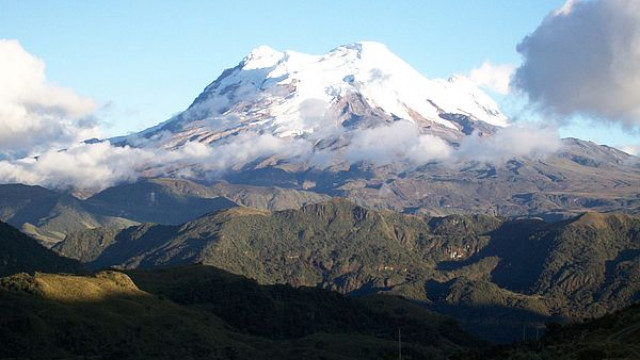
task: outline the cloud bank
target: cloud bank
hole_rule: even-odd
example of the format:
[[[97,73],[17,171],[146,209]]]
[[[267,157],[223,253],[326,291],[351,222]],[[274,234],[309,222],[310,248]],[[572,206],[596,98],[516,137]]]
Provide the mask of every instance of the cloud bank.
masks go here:
[[[556,128],[546,127],[541,128],[528,124],[523,125],[513,126],[503,129],[493,136],[488,137],[470,136],[463,141],[455,157],[455,161],[470,160],[492,162],[502,162],[517,157],[542,158],[560,149],[561,143]]]
[[[516,71],[511,85],[528,95],[529,99],[545,111],[560,115],[587,115],[604,121],[617,123],[637,131],[640,127],[640,1],[634,0],[570,0],[560,9],[548,16],[533,33],[526,37],[516,48],[525,61]]]
[[[174,150],[150,147],[141,148],[113,146],[108,142],[76,144],[63,151],[53,149],[46,151],[36,158],[0,161],[0,183],[22,183],[60,189],[78,189],[90,192],[97,192],[114,185],[125,182],[133,182],[141,178],[168,177],[207,180],[219,178],[229,171],[241,169],[245,165],[260,160],[271,158],[309,164],[323,169],[327,164],[344,161],[351,163],[367,162],[380,166],[395,164],[413,167],[436,161],[446,165],[468,160],[498,163],[517,157],[542,157],[558,149],[561,145],[555,130],[515,127],[506,128],[492,137],[466,136],[457,150],[440,138],[426,134],[420,134],[417,127],[408,121],[399,121],[391,125],[357,131],[347,135],[352,136],[351,142],[336,152],[314,149],[313,141],[297,138],[282,138],[271,135],[249,132],[235,136],[226,142],[212,145],[192,141]],[[324,165],[313,161],[318,159],[325,159]]]
[[[309,142],[292,139],[284,139],[265,134],[247,133],[236,136],[232,141],[214,146],[197,142],[189,142],[179,148],[171,150],[159,148],[137,148],[126,146],[114,146],[107,141],[89,144],[85,143],[76,144],[62,151],[53,149],[46,151],[36,158],[28,158],[0,161],[0,183],[19,183],[43,186],[58,189],[78,189],[90,192],[96,192],[122,182],[133,182],[141,178],[151,178],[167,176],[200,180],[217,178],[230,169],[244,165],[255,160],[276,155],[292,159],[311,152]]]
[[[31,155],[35,155],[52,147],[63,147],[79,141],[100,135],[96,122],[91,116],[96,107],[93,101],[78,96],[71,90],[48,83],[45,77],[45,62],[26,52],[16,40],[0,40],[0,159],[13,159]]]

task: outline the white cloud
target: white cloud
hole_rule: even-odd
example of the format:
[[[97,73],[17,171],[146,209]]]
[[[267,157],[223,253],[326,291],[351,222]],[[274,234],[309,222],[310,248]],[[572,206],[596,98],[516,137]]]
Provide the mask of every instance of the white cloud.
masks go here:
[[[488,61],[485,61],[480,67],[472,69],[467,77],[477,86],[488,88],[500,94],[508,94],[510,91],[510,84],[512,75],[515,69],[515,66],[508,64],[495,65]]]
[[[313,98],[302,101],[299,106],[300,120],[304,129],[311,129],[315,127],[319,124],[327,123],[327,118],[332,115],[329,110],[331,105],[325,101],[325,100]]]
[[[407,121],[399,121],[389,126],[381,126],[376,128],[363,130],[355,133],[350,143],[343,151],[344,158],[351,163],[362,161],[383,165],[400,162],[404,162],[414,165],[420,165],[435,161],[439,161],[450,164],[462,161],[483,161],[495,163],[503,162],[513,158],[542,158],[560,149],[561,145],[560,139],[556,129],[547,127],[539,128],[532,125],[512,126],[500,129],[495,135],[482,137],[475,135],[463,137],[457,150],[441,138],[431,135],[419,133],[415,125]]]
[[[344,158],[350,162],[368,161],[381,166],[400,161],[408,161],[414,164],[423,164],[435,160],[441,160],[449,157],[452,149],[443,139],[430,135],[420,134],[417,127],[409,121],[398,121],[389,126],[380,126],[355,132],[350,143],[343,151]]]
[[[66,151],[48,150],[37,158],[24,159],[16,161],[6,160],[0,162],[0,178],[5,182],[16,182],[63,189],[74,187],[86,190],[99,190],[119,182],[135,180],[144,169],[145,160],[153,160],[153,153],[143,150],[128,148],[116,148],[105,142],[97,144],[79,144]]]
[[[455,161],[471,160],[493,162],[502,162],[514,158],[526,157],[531,158],[542,158],[560,149],[561,143],[556,129],[547,127],[539,128],[529,125],[522,125],[520,126],[512,126],[501,129],[495,135],[487,137],[481,137],[472,135],[465,138],[455,156]]]
[[[525,61],[516,71],[512,85],[527,94],[530,100],[546,111],[562,115],[584,114],[605,121],[619,123],[628,128],[640,129],[640,0],[601,0],[583,1],[568,1],[562,8],[548,16],[535,31],[524,39],[517,47]]]
[[[478,137],[474,135],[465,137],[458,151],[439,137],[419,133],[415,125],[407,121],[399,121],[391,125],[357,131],[344,135],[353,137],[347,146],[335,153],[324,150],[314,151],[312,142],[302,139],[282,138],[271,135],[248,132],[236,136],[226,142],[212,145],[192,142],[173,150],[151,147],[138,148],[113,146],[107,142],[91,144],[76,144],[64,151],[54,150],[45,151],[39,157],[0,161],[0,179],[4,182],[16,182],[62,189],[77,189],[96,192],[122,182],[133,182],[140,178],[149,178],[167,176],[200,180],[218,178],[231,169],[240,169],[243,165],[262,159],[275,158],[303,162],[329,157],[329,161],[344,160],[350,163],[365,161],[379,165],[398,164],[411,167],[437,161],[447,164],[470,160],[500,162],[516,157],[542,157],[558,149],[560,143],[554,130],[517,127],[508,127],[491,137]]]
[[[259,134],[251,132],[247,132],[237,136],[225,143],[211,147],[206,145],[210,150],[212,156],[202,163],[203,169],[219,173],[231,168],[238,168],[247,163],[252,161],[277,155],[280,159],[294,159],[300,157],[307,157],[312,151],[312,143],[301,139],[282,138],[268,134]]]
[[[76,144],[64,151],[52,149],[44,152],[36,158],[0,161],[0,180],[5,183],[21,183],[46,186],[50,188],[65,189],[75,188],[95,192],[123,182],[133,182],[140,178],[149,178],[167,176],[201,179],[219,176],[233,167],[238,167],[257,159],[278,155],[287,158],[293,158],[310,153],[310,143],[298,140],[277,138],[271,135],[262,135],[254,133],[246,133],[237,136],[233,141],[215,146],[194,142],[190,142],[176,149],[118,147],[106,142],[91,144]]]
[[[563,6],[557,9],[553,12],[553,15],[556,16],[566,15],[570,14],[573,9],[574,5],[576,4],[578,0],[567,0],[563,5]]]
[[[53,146],[61,147],[99,135],[95,120],[90,116],[95,109],[94,101],[77,96],[72,90],[52,85],[46,81],[44,62],[25,51],[17,40],[0,39],[0,100],[0,158],[16,158],[31,154],[36,154]]]

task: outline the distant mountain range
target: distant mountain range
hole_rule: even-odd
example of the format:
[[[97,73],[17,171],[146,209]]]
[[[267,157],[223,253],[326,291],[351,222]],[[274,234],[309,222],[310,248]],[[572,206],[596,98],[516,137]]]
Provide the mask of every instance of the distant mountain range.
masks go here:
[[[214,211],[239,205],[276,210],[299,207],[305,204],[328,200],[328,196],[305,191],[272,187],[259,187],[221,183],[205,186],[186,180],[164,179],[153,179],[132,184],[124,184],[111,188],[85,199],[80,199],[70,194],[46,189],[41,187],[16,184],[0,185],[0,220],[5,221],[49,246],[63,240],[68,234],[87,229],[98,228],[120,229],[146,222],[162,224],[177,225]]]

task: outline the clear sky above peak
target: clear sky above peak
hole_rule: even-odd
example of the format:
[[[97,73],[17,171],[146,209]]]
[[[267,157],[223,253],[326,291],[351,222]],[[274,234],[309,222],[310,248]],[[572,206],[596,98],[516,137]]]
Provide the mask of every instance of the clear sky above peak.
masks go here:
[[[78,94],[95,100],[100,106],[97,116],[110,136],[137,131],[156,124],[185,109],[199,93],[225,69],[234,66],[253,49],[260,45],[267,45],[279,51],[290,50],[314,54],[324,53],[340,45],[363,41],[379,41],[427,77],[446,77],[467,72],[485,63],[518,65],[522,62],[515,46],[539,25],[546,15],[565,4],[563,0],[424,1],[335,1],[153,1],[149,0],[71,1],[22,1],[0,0],[0,38],[17,39],[27,51],[45,61],[48,81],[73,89]],[[636,137],[614,127],[601,131],[587,131],[588,126],[579,124],[564,128],[561,135],[581,137],[613,145],[640,142]],[[497,97],[507,115],[512,111],[522,118],[521,107],[516,100]]]

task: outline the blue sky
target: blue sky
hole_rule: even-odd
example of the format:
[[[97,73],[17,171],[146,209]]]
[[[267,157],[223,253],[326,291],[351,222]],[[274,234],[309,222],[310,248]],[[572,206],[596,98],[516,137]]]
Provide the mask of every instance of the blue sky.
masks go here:
[[[100,1],[20,1],[0,0],[0,38],[17,39],[27,51],[45,61],[48,81],[73,89],[79,95],[95,100],[100,107],[97,115],[109,135],[122,134],[151,126],[186,108],[205,86],[216,78],[224,68],[233,67],[254,47],[265,44],[280,50],[292,50],[311,53],[323,53],[339,45],[361,40],[381,41],[427,77],[446,77],[458,73],[466,73],[488,60],[495,64],[520,64],[521,58],[515,47],[526,35],[534,31],[549,12],[563,5],[564,0],[418,1]],[[612,145],[639,143],[638,135],[629,133],[616,126],[599,125],[595,127],[581,121],[561,129],[562,136],[574,136]],[[536,117],[531,110],[523,112],[523,99],[497,97],[506,113],[519,118]]]

